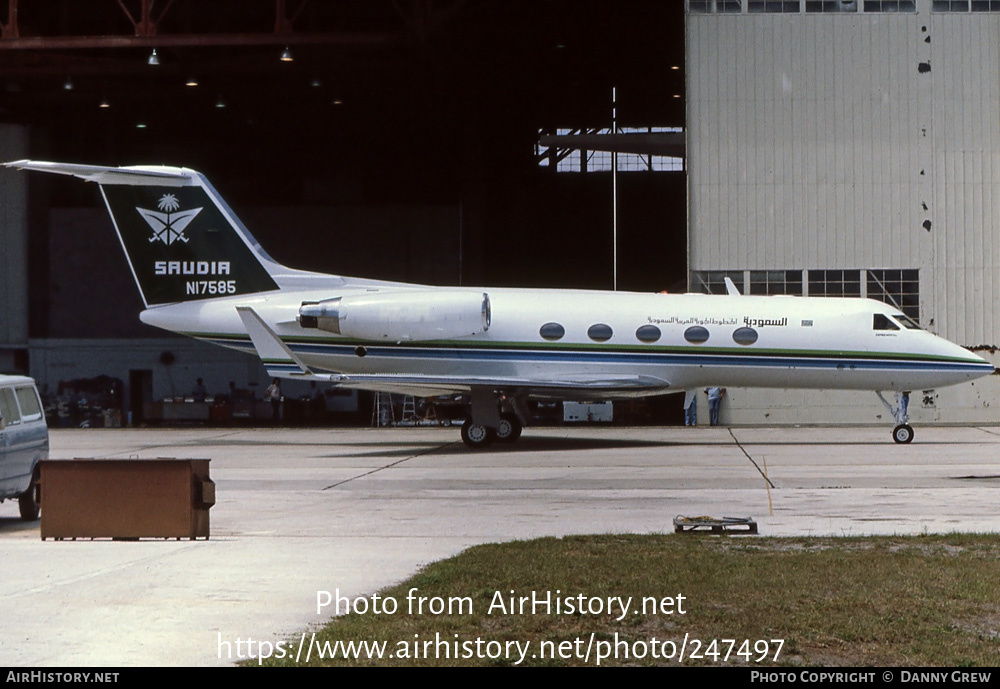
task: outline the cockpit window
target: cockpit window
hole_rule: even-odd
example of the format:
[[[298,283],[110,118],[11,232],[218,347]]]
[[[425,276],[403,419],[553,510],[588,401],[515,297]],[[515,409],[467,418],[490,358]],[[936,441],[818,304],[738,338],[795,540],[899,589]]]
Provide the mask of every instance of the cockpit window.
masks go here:
[[[873,329],[877,331],[885,331],[900,330],[899,326],[897,325],[885,315],[877,312],[873,317]]]
[[[902,324],[905,328],[913,330],[917,330],[921,329],[917,322],[907,316],[903,314],[899,313],[900,314],[893,314],[893,319]]]

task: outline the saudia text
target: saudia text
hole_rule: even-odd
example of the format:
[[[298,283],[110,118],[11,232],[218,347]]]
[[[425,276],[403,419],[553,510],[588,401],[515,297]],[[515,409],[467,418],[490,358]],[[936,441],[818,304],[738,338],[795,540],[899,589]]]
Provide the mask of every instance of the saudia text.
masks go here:
[[[231,263],[227,261],[155,261],[154,266],[154,275],[231,275]]]

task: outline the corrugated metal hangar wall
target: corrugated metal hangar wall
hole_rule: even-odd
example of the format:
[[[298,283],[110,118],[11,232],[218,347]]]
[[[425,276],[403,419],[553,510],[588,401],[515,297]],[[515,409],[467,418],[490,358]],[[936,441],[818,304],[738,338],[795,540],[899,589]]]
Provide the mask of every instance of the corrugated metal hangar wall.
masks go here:
[[[895,304],[931,331],[971,348],[991,347],[998,343],[1000,280],[1000,2],[924,0],[792,0],[689,0],[686,16],[687,52],[690,289],[719,291],[726,274],[750,293],[869,296]],[[731,423],[862,422],[888,418],[876,397],[855,394],[730,389],[726,421]],[[997,421],[990,405],[1000,403],[997,376],[968,385],[915,395],[910,410],[915,422]]]

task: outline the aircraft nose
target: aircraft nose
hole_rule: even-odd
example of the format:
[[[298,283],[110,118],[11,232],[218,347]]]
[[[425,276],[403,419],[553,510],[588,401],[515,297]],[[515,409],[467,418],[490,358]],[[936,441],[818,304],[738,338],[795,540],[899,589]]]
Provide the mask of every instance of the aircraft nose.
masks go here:
[[[988,373],[992,374],[996,372],[996,367],[990,362],[982,356],[976,355],[979,359],[989,366],[990,369]]]
[[[957,351],[956,355],[961,357],[975,366],[977,375],[989,375],[994,373],[996,369],[992,363],[981,355],[966,348],[956,345],[952,345]]]

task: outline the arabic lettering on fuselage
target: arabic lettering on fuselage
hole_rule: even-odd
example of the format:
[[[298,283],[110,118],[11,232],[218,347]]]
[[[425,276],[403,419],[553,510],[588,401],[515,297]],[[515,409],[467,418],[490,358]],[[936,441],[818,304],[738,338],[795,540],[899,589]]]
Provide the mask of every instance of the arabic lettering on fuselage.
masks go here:
[[[738,318],[696,317],[684,317],[672,316],[668,318],[647,317],[648,323],[659,325],[667,324],[686,325],[717,325],[721,326],[738,324]]]
[[[745,326],[752,327],[759,327],[776,326],[781,327],[786,326],[788,321],[787,317],[778,319],[760,319],[744,317],[743,321]]]
[[[672,316],[667,318],[657,317],[647,317],[648,323],[658,325],[699,325],[730,326],[739,324],[739,318],[697,317],[690,317]],[[749,327],[783,327],[788,325],[788,317],[767,319],[759,318],[753,318],[745,316],[742,324]]]

